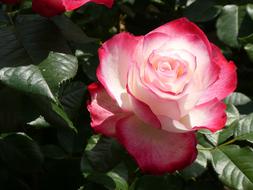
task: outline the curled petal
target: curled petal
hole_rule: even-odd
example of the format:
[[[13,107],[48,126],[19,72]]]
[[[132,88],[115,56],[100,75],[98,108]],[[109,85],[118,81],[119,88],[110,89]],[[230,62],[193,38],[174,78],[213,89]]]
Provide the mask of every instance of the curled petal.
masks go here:
[[[117,122],[124,117],[125,117],[130,114],[128,112],[124,112],[118,107],[117,102],[110,97],[102,86],[98,83],[91,83],[93,84],[89,85],[88,89],[91,95],[91,101],[89,102],[88,103],[87,107],[90,113],[91,117],[91,126],[96,132],[101,133],[107,136],[115,136],[115,127]]]
[[[213,63],[219,66],[220,67],[220,71],[219,75],[218,80],[207,88],[205,92],[202,96],[198,103],[199,104],[201,104],[209,101],[215,98],[219,99],[217,100],[221,100],[223,99],[235,90],[237,85],[237,78],[236,67],[234,63],[230,61],[231,62],[227,62],[227,61],[222,54],[219,48],[214,45],[212,45],[212,52],[213,54],[212,59]]]
[[[226,105],[222,102],[217,99],[214,99],[209,102],[200,105],[196,107],[184,118],[180,121],[190,128],[190,126],[191,126],[193,130],[200,129],[207,129],[213,132],[217,132],[216,131],[221,129],[225,126],[226,120],[226,112],[225,114]]]

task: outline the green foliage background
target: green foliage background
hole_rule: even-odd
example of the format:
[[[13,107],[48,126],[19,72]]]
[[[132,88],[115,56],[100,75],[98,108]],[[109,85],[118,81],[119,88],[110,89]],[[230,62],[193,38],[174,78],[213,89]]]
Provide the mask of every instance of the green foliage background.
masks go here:
[[[41,17],[31,11],[31,1],[26,0],[23,4],[16,6],[7,6],[0,3],[0,190],[49,190],[53,189],[72,190],[184,190],[225,190],[229,189],[248,190],[253,190],[253,104],[251,100],[253,93],[253,0],[116,0],[112,9],[90,3],[73,12],[69,12],[50,19]],[[89,96],[85,87],[96,79],[95,71],[98,64],[97,50],[101,43],[117,33],[127,31],[136,35],[142,35],[167,22],[182,16],[186,17],[197,24],[207,35],[211,42],[219,46],[226,57],[236,63],[239,81],[237,91],[226,99],[228,120],[226,126],[223,130],[213,134],[207,131],[198,132],[198,158],[192,165],[181,171],[161,176],[153,176],[142,173],[132,159],[115,140],[98,135],[94,135],[89,126],[90,120],[86,105]]]

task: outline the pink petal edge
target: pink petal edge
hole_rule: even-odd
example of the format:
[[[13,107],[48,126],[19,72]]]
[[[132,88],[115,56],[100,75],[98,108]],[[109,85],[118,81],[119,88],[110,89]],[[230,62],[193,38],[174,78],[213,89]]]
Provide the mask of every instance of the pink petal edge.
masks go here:
[[[173,172],[181,169],[191,164],[195,159],[197,155],[195,134],[193,132],[185,133],[171,133],[149,126],[141,121],[135,116],[130,116],[120,120],[116,126],[116,130],[117,138],[121,143],[135,159],[142,171],[154,174],[162,174],[168,172],[172,173]]]

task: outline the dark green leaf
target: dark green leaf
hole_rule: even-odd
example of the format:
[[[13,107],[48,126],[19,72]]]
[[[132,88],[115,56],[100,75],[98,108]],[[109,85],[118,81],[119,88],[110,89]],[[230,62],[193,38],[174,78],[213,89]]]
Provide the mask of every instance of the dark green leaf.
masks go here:
[[[247,4],[246,9],[248,14],[251,18],[253,21],[253,4]]]
[[[39,69],[40,69],[43,76],[51,90],[55,95],[58,91],[59,87],[61,83],[72,78],[76,75],[78,67],[78,63],[76,57],[69,55],[58,53],[53,53],[51,52],[48,57],[48,58],[44,60],[40,65],[39,63]]]
[[[253,168],[252,161],[253,153],[251,149],[246,147],[242,148],[238,146],[234,145],[228,145],[230,146],[225,146],[218,148],[215,149],[212,153],[213,158],[212,159],[212,163],[215,170],[218,174],[220,179],[227,185],[232,188],[240,190],[249,190],[253,189]]]
[[[213,0],[205,0],[207,1],[200,0],[196,0],[196,1],[186,8],[183,13],[186,17],[195,22],[205,22],[214,19],[221,11],[221,7],[217,6],[215,6],[216,2]]]
[[[217,28],[217,34],[220,40],[224,42],[226,44],[232,47],[238,47],[239,45],[237,39],[239,32],[240,20],[239,7],[236,5],[227,5],[223,7],[221,14],[218,19],[217,22],[216,26]]]
[[[11,87],[24,92],[34,94],[45,96],[53,100],[53,101],[57,101],[56,100],[49,87],[40,70],[37,66],[33,65],[28,65],[30,66],[11,67],[7,67],[0,70],[0,80],[5,84]]]
[[[250,114],[243,118],[238,122],[238,126],[235,127],[235,129],[234,134],[236,139],[241,140],[246,140],[253,143],[253,114]]]
[[[226,126],[228,126],[232,124],[234,122],[239,120],[240,116],[240,114],[236,107],[232,104],[227,104],[226,111],[227,119]]]
[[[28,93],[36,94],[48,97],[49,98],[56,102],[55,94],[57,94],[58,89],[61,83],[65,81],[74,77],[77,71],[78,65],[77,60],[74,56],[57,53],[50,53],[48,58],[44,61],[38,66],[33,65],[16,67],[10,67],[4,68],[0,70],[0,80],[7,85],[18,90]]]
[[[187,179],[191,178],[195,178],[201,175],[207,168],[206,169],[207,165],[207,160],[206,153],[203,151],[199,150],[198,153],[198,155],[196,159],[192,164],[181,171],[180,172],[183,176],[183,177]]]
[[[156,189],[163,190],[182,190],[183,188],[183,183],[182,179],[172,175],[158,176],[144,175],[136,182],[135,186],[135,190],[152,190]]]
[[[6,134],[1,136],[0,139],[0,160],[1,160],[11,168],[14,170],[18,170],[20,172],[31,172],[35,171],[40,170],[43,162],[43,154],[42,154],[40,149],[36,142],[26,135],[22,133],[18,133],[14,134]]]
[[[66,153],[59,147],[55,145],[51,144],[52,145],[46,145],[42,147],[42,150],[45,156],[46,157],[54,159],[64,159],[66,157]]]
[[[61,31],[61,32],[65,38],[66,39],[71,42],[80,43],[90,43],[97,40],[90,38],[83,32],[81,28],[80,28],[70,20],[67,16],[63,15],[59,15],[52,18],[53,21],[58,27]]]
[[[241,105],[243,105],[248,103],[252,100],[250,98],[242,93],[238,92],[235,92],[233,93],[227,97],[224,101],[226,104],[232,104],[236,106]]]
[[[72,82],[70,83],[64,84],[62,88],[60,90],[59,97],[60,101],[64,108],[64,109],[68,114],[71,118],[72,118],[78,115],[79,113],[80,107],[83,107],[84,101],[84,96],[86,91],[86,87],[84,83],[80,82]]]
[[[71,130],[68,128],[58,128],[57,135],[58,140],[63,149],[70,154],[74,154],[77,153],[81,154],[82,153],[85,146],[85,142],[84,129],[83,131],[84,126],[80,126],[83,128],[76,130],[78,129]]]
[[[85,156],[86,154],[87,158],[95,170],[105,172],[110,170],[114,167],[120,162],[122,154],[123,153],[121,147],[115,140],[110,138],[109,138],[104,137],[100,138],[98,142],[91,151],[86,151]]]
[[[52,51],[71,54],[71,52],[66,40],[64,39],[59,30],[54,24],[47,19],[36,15],[22,15],[18,16],[12,26],[9,26],[0,28],[0,50],[0,68],[14,66],[26,65],[33,64],[37,64],[46,58],[49,52]]]
[[[246,44],[248,45],[244,46],[245,51],[247,52],[248,56],[253,63],[253,44]]]
[[[46,128],[50,126],[50,125],[45,119],[43,116],[39,116],[39,117],[32,121],[28,123],[27,124],[36,128]]]

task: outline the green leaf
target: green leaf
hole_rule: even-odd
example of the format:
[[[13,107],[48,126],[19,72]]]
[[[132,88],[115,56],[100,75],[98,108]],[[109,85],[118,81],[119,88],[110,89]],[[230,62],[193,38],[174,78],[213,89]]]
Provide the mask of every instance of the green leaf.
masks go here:
[[[65,40],[60,31],[55,25],[55,24],[46,18],[41,17],[37,15],[20,15],[14,20],[13,25],[0,28],[0,50],[0,68],[17,66],[34,64],[38,64],[47,57],[49,52],[52,51],[70,54],[71,52],[66,40]]]
[[[54,94],[56,94],[60,84],[66,80],[74,77],[77,71],[78,65],[77,60],[74,56],[57,53],[50,53],[48,58],[44,61],[38,66],[32,65],[27,66],[11,67],[7,67],[0,70],[0,80],[5,84],[11,87],[24,92],[29,93],[45,96],[51,99],[56,102],[56,98],[55,98]]]
[[[221,14],[217,20],[216,26],[217,28],[217,35],[221,41],[222,41],[226,44],[232,47],[238,47],[239,45],[237,39],[239,32],[239,28],[241,20],[241,16],[239,12],[239,7],[235,5],[227,5],[223,7]]]
[[[68,83],[63,85],[62,86],[59,93],[59,97],[60,101],[64,108],[64,109],[72,119],[79,116],[80,112],[80,108],[84,106],[83,105],[86,89],[86,85],[84,83],[75,81],[75,82]]]
[[[76,132],[77,132],[77,131],[72,122],[69,118],[68,116],[61,106],[54,103],[51,104],[52,106],[53,111],[59,115],[67,124],[70,128]]]
[[[58,27],[61,31],[61,32],[65,38],[66,39],[71,42],[80,43],[88,43],[96,41],[96,39],[88,37],[82,30],[82,29],[77,26],[79,25],[74,24],[67,16],[63,15],[59,15],[52,18],[51,19]],[[71,31],[70,29],[71,27]]]
[[[253,63],[253,44],[246,44],[248,45],[244,46],[245,51],[246,51],[249,58]]]
[[[9,24],[9,20],[7,16],[2,9],[1,11],[0,9],[0,28],[5,27]]]
[[[93,42],[95,43],[81,44],[75,44],[76,46],[77,51],[75,53],[76,57],[78,57],[79,62],[83,70],[83,71],[87,76],[87,77],[93,81],[96,81],[97,79],[96,75],[96,71],[99,61],[98,62],[97,50],[99,47],[99,43],[97,43]]]
[[[45,119],[43,116],[39,116],[39,117],[32,121],[28,123],[27,124],[36,128],[46,128],[50,126],[50,125]]]
[[[216,132],[217,133],[212,133],[210,132],[203,135],[208,139],[208,141],[212,143],[213,146],[217,146],[221,144],[231,137],[233,136],[235,127],[236,127],[236,124],[235,123],[231,124],[233,125],[227,126],[221,130]]]
[[[14,170],[16,170],[20,172],[31,172],[40,170],[43,162],[43,155],[39,147],[36,142],[26,135],[22,133],[17,133],[15,134],[2,134],[2,136],[0,136],[0,158],[4,163],[8,165],[8,167]]]
[[[76,128],[71,130],[68,128],[58,128],[57,134],[57,138],[60,144],[64,150],[70,154],[81,154],[83,151],[86,143],[85,134],[85,128],[82,124],[80,127],[81,128]]]
[[[78,67],[78,62],[76,58],[76,57],[69,55],[59,53],[55,53],[51,52],[48,57],[48,58],[43,61],[43,62],[39,64],[39,69],[40,69],[43,76],[51,90],[55,95],[58,91],[60,84],[67,80],[71,79],[72,78],[76,75]]]
[[[128,177],[128,171],[124,164],[123,163],[118,165],[114,168],[114,169],[106,173],[90,172],[92,173],[87,175],[87,179],[92,182],[103,185],[105,187],[109,190],[128,190],[128,186],[126,174]]]
[[[247,4],[246,9],[246,10],[248,14],[251,18],[253,21],[253,4]]]
[[[114,172],[108,172],[107,175],[112,178],[114,182],[116,185],[115,189],[118,190],[128,190],[128,184],[121,176]]]
[[[51,144],[47,145],[46,145],[42,147],[42,152],[44,153],[45,157],[46,157],[54,159],[64,159],[66,157],[66,153],[59,147],[55,145]]]
[[[97,143],[92,150],[84,152],[91,165],[94,169],[100,172],[106,172],[112,169],[113,168],[120,162],[122,155],[123,152],[121,147],[114,139],[103,137],[101,137],[98,141]]]
[[[193,178],[195,178],[201,175],[207,168],[207,159],[205,151],[198,150],[198,155],[196,159],[191,165],[180,171],[184,178],[188,179]]]
[[[119,190],[117,189],[116,189],[116,185],[113,179],[109,176],[105,174],[101,173],[94,173],[90,175],[86,178],[90,181],[94,182],[103,186],[107,189],[110,190]]]
[[[141,177],[140,178],[140,179],[136,182],[134,190],[152,190],[156,189],[163,190],[182,190],[183,188],[183,180],[175,176],[171,175],[157,176],[145,175]]]
[[[249,190],[253,189],[253,168],[252,161],[253,153],[251,149],[246,147],[242,148],[238,146],[234,145],[227,145],[229,146],[225,146],[218,148],[217,148],[213,151],[212,152],[212,163],[215,170],[218,174],[223,183],[232,188],[240,190]]]
[[[238,38],[239,42],[243,45],[246,45],[250,43],[253,43],[253,33],[242,37],[240,37]]]
[[[239,140],[246,140],[253,143],[253,114],[249,114],[251,115],[248,115],[240,120],[239,119],[238,126],[235,127],[235,129],[234,134],[236,139]]]
[[[220,131],[219,130],[218,135],[217,144],[219,145],[223,143],[227,140],[234,135],[234,131],[236,127],[237,121],[236,121],[231,124],[232,125],[227,126]]]
[[[236,106],[243,105],[248,103],[252,100],[250,98],[242,93],[238,92],[235,92],[233,93],[227,97],[224,101],[226,104],[232,104]]]
[[[57,101],[56,100],[49,87],[40,70],[37,66],[33,65],[28,65],[30,66],[9,67],[4,68],[0,70],[0,80],[5,84],[11,87],[24,92],[34,94],[45,96],[53,100],[53,101]]]
[[[186,8],[183,13],[186,17],[195,22],[206,22],[211,20],[215,18],[221,11],[221,7],[219,6],[215,6],[216,2],[212,0],[205,0],[207,1],[200,0],[196,0],[196,1]]]
[[[227,118],[226,125],[227,126],[231,125],[232,123],[239,120],[240,116],[240,114],[236,107],[232,104],[227,104],[226,111]]]
[[[87,145],[85,149],[86,151],[90,151],[94,148],[95,148],[96,145],[101,137],[100,135],[92,135],[89,139]]]

